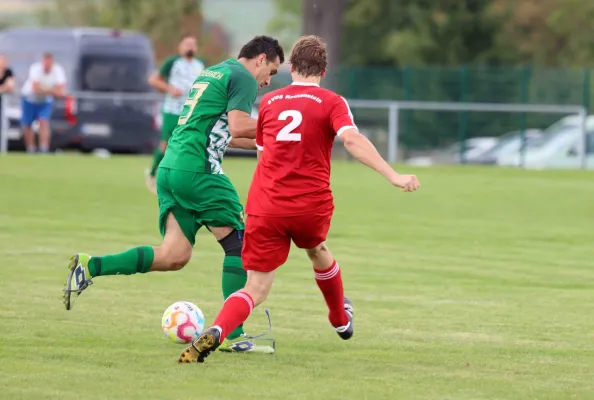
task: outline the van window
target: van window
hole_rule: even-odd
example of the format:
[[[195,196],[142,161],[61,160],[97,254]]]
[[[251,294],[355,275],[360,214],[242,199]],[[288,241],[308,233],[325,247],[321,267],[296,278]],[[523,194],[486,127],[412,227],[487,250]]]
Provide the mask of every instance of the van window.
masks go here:
[[[81,89],[85,91],[110,92],[150,92],[152,90],[147,81],[150,71],[150,62],[144,58],[138,57],[131,57],[108,55],[84,55],[81,61],[79,73],[80,85]]]

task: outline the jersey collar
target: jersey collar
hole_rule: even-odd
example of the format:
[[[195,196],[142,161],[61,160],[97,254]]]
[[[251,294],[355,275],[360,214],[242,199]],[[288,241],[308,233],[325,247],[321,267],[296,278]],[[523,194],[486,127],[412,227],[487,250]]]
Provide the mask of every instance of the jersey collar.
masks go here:
[[[319,87],[319,85],[315,83],[311,82],[292,82],[291,86],[292,85],[299,86],[312,86]]]

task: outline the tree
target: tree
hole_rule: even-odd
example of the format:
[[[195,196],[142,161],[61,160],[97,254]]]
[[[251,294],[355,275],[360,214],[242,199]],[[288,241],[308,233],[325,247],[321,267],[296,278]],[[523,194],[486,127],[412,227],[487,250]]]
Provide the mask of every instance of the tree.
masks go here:
[[[488,12],[488,1],[472,0],[442,0],[438,2],[429,0],[365,0],[361,1],[349,0],[349,6],[345,16],[345,25],[342,58],[345,63],[357,65],[416,65],[427,64],[450,65],[462,65],[475,62],[497,62],[497,56],[489,52],[497,27],[493,17]]]
[[[474,63],[495,65],[520,63],[547,66],[581,66],[594,64],[594,37],[590,33],[590,25],[594,18],[594,1],[577,0],[345,0],[344,9],[340,58],[341,64],[356,65],[391,66],[418,65],[462,65]],[[305,25],[337,14],[330,4],[333,0],[316,1],[274,0],[280,18],[271,24],[269,28],[280,28],[285,36],[297,30],[300,17],[304,17]],[[303,5],[317,4],[316,12],[307,15]]]
[[[287,37],[289,32],[295,32],[299,13],[303,13],[303,33],[318,33],[327,40],[334,40],[336,32],[341,33],[340,42],[332,43],[331,48],[335,51],[340,46],[340,60],[342,64],[383,66],[428,64],[459,65],[474,62],[499,62],[497,55],[490,51],[498,26],[498,16],[489,10],[490,1],[476,0],[442,0],[438,2],[430,0],[323,0],[305,0],[301,2],[288,0],[275,0],[278,18],[269,27]],[[342,27],[339,20],[343,10]]]
[[[316,0],[303,0],[303,7],[302,32],[305,36],[311,34],[320,36],[327,43],[328,49],[328,65],[332,67],[339,64],[340,60],[341,34],[342,19],[345,2],[345,0],[326,0],[322,1]]]
[[[572,67],[590,65],[594,64],[594,38],[589,29],[594,18],[594,2],[579,0],[492,0],[489,13],[502,21],[502,26],[496,38],[497,52],[510,62],[519,62],[545,66],[567,66]]]

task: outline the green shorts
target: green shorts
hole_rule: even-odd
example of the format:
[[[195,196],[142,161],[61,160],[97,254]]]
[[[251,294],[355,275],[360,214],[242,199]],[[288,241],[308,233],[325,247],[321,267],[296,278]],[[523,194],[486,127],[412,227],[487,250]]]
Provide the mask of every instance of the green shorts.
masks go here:
[[[174,215],[184,234],[191,244],[194,245],[197,232],[202,226],[229,227],[239,230],[244,230],[243,208],[237,192],[227,176],[222,174],[207,174],[197,173],[160,167],[158,170],[156,183],[158,201],[160,210],[159,227],[162,236],[165,235],[166,222],[170,211]]]
[[[167,142],[171,136],[174,130],[178,124],[179,115],[172,114],[164,112],[162,114],[161,141]]]

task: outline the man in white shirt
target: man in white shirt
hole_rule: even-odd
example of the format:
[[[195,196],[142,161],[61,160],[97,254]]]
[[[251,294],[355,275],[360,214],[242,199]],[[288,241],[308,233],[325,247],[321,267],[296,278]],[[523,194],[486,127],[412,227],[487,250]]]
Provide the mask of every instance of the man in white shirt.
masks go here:
[[[22,111],[21,124],[27,152],[32,153],[36,152],[36,148],[35,139],[33,135],[32,126],[34,121],[39,121],[39,151],[43,153],[49,152],[50,144],[50,133],[49,120],[51,116],[54,97],[61,97],[65,95],[66,77],[63,67],[55,63],[52,54],[47,53],[42,56],[42,61],[31,65],[29,72],[28,78],[22,89],[22,98],[21,105]]]

